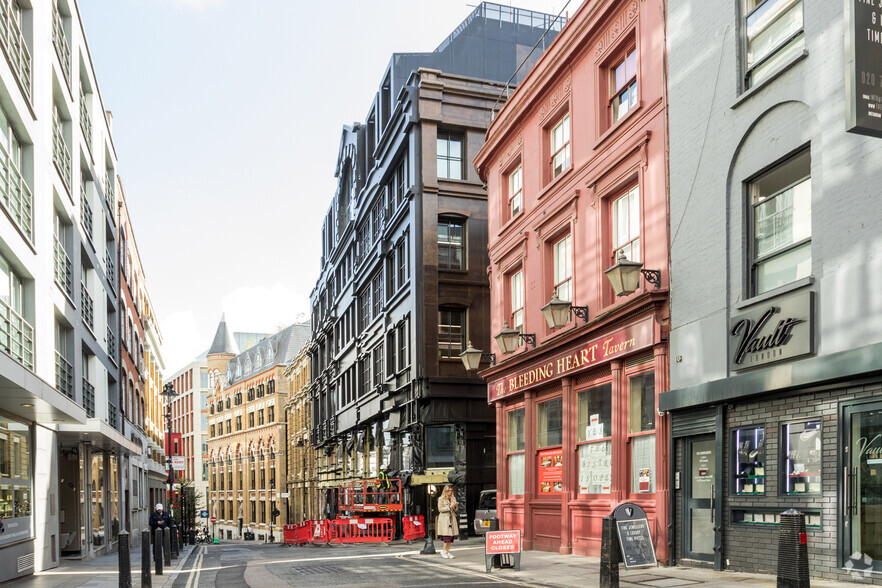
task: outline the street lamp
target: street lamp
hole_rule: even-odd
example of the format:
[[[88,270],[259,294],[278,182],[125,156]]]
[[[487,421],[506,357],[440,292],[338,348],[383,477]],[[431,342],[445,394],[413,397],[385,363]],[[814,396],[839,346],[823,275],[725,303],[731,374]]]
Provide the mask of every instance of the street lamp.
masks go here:
[[[654,285],[655,289],[659,289],[661,281],[661,271],[642,269],[643,265],[641,262],[633,261],[629,261],[623,251],[619,251],[615,264],[604,272],[610,282],[616,297],[626,296],[637,290],[639,277],[642,275],[646,281]]]
[[[535,347],[536,343],[536,338],[535,334],[525,334],[516,329],[509,328],[505,321],[503,330],[494,337],[503,354],[508,354],[512,353],[524,342],[531,344]]]
[[[495,365],[496,358],[494,353],[485,353],[481,350],[474,348],[471,341],[468,341],[467,349],[460,354],[460,357],[467,371],[477,370],[481,361],[488,361],[491,366]]]
[[[169,489],[168,494],[169,512],[173,519],[174,517],[173,487],[175,482],[175,473],[172,462],[172,401],[177,395],[171,383],[166,383],[160,395],[166,398],[166,412],[167,434],[166,457],[168,474],[168,483]]]
[[[588,318],[588,306],[575,306],[569,301],[562,300],[558,297],[556,289],[553,298],[545,305],[540,309],[550,328],[555,329],[560,328],[569,323],[570,319],[571,313],[586,321]]]
[[[275,495],[274,491],[275,487],[275,477],[270,478],[270,482],[271,514],[271,518],[269,540],[272,543],[274,543],[274,530],[275,520],[278,515],[277,514],[275,503]]]

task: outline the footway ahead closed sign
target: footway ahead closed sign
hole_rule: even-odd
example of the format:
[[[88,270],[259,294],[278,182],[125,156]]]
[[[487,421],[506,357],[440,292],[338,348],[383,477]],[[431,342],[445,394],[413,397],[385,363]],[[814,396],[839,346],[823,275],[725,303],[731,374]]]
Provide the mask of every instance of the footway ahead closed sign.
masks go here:
[[[511,556],[514,560],[514,568],[520,571],[521,538],[521,534],[520,530],[502,530],[500,531],[488,531],[485,535],[486,540],[485,547],[485,562],[488,574],[490,571],[494,558],[502,556]],[[500,561],[500,567],[503,567]]]

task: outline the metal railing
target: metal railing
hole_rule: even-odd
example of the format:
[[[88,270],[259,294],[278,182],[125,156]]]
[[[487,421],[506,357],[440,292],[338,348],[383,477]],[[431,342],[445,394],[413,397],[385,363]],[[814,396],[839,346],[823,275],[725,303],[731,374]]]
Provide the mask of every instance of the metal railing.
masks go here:
[[[55,281],[69,297],[73,295],[72,284],[72,262],[59,239],[55,236],[54,247],[54,267]]]
[[[73,370],[72,366],[63,355],[56,350],[56,386],[58,390],[70,398],[74,398]]]
[[[117,428],[117,408],[113,403],[108,402],[108,417],[107,421],[109,425],[115,429]]]
[[[111,173],[105,176],[104,183],[104,192],[105,200],[109,210],[114,213],[115,199],[115,187],[113,179],[113,175],[111,171]]]
[[[90,240],[93,240],[93,214],[91,206],[89,203],[86,192],[85,183],[82,183],[80,187],[80,194],[81,216],[82,223],[87,235]]]
[[[16,165],[12,160],[6,148],[0,143],[0,200],[15,222],[28,239],[33,239],[33,197],[30,189]]]
[[[115,280],[115,267],[113,255],[110,250],[106,250],[105,257],[105,271],[108,283],[114,288],[116,283]]]
[[[82,379],[83,389],[83,407],[86,412],[88,418],[95,418],[95,403],[94,386],[85,378]]]
[[[57,167],[63,181],[70,193],[72,180],[71,171],[71,153],[64,139],[62,128],[63,121],[61,120],[56,107],[53,119],[53,161]]]
[[[116,355],[116,336],[108,325],[106,332],[107,348],[107,352],[111,359],[114,359]]]
[[[53,1],[53,21],[52,38],[58,58],[60,62],[65,79],[70,87],[71,65],[71,51],[70,44],[65,34],[63,19],[58,9],[57,2]]]
[[[12,2],[16,0],[1,0],[0,5],[0,41],[6,54],[12,70],[16,75],[27,98],[31,100],[31,58],[20,27],[13,14]]]
[[[86,98],[82,85],[80,85],[79,100],[80,98],[80,125],[89,150],[91,153],[92,143],[92,124],[87,105]]]
[[[33,371],[34,366],[34,355],[33,348],[34,328],[4,301],[0,298],[0,348],[25,367]]]
[[[94,304],[93,299],[87,288],[86,284],[81,282],[81,315],[83,320],[90,330],[94,330]]]

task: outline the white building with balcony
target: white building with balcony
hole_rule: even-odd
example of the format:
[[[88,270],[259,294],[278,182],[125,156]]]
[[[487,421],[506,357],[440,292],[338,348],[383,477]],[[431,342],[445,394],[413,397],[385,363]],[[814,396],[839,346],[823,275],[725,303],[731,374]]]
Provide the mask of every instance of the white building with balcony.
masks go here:
[[[68,0],[0,0],[0,255],[0,518],[4,532],[0,536],[0,582],[56,566],[63,555],[89,558],[115,549],[118,532],[125,527],[125,494],[122,490],[121,459],[140,448],[120,433],[119,399],[117,217],[116,193],[117,163],[109,114],[105,111],[76,3]]]

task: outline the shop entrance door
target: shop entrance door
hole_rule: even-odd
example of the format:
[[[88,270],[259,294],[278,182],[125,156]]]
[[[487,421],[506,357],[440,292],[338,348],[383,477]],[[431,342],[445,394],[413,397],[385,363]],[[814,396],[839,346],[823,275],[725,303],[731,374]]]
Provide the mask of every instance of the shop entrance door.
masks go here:
[[[716,441],[713,435],[708,436],[692,437],[687,439],[685,492],[683,537],[685,558],[714,562],[715,526],[715,508],[716,480],[715,476],[716,452]]]
[[[843,502],[843,561],[846,568],[855,571],[882,571],[882,402],[844,407],[845,433],[843,457],[844,463],[841,478]]]

